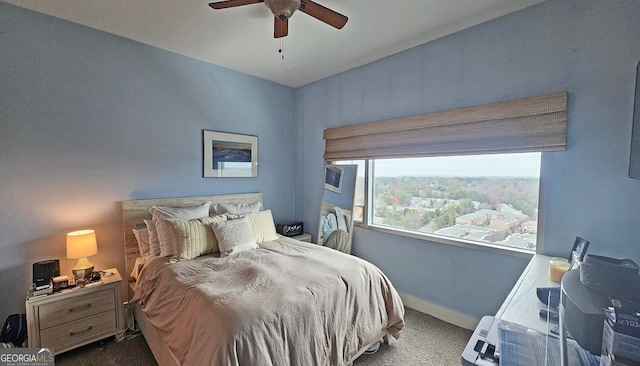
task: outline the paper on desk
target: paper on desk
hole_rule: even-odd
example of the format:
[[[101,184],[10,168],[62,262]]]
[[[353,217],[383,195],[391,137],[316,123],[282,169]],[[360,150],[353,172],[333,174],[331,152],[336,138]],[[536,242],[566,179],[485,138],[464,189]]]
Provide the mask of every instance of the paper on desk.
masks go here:
[[[560,339],[553,335],[547,335],[538,331],[513,323],[502,321],[499,326],[500,334],[500,365],[507,366],[561,366],[560,343]],[[600,363],[599,356],[595,356],[583,349],[573,339],[567,339],[568,362],[569,366],[598,366]]]

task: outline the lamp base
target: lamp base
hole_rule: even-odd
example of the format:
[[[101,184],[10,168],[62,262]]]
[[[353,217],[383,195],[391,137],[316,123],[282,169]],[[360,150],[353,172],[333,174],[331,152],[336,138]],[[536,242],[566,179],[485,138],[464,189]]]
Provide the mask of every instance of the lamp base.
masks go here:
[[[78,273],[79,275],[87,281],[90,277],[92,272],[94,271],[94,267],[92,265],[91,267],[84,269],[72,269],[72,272],[75,278],[78,279],[79,277]]]
[[[79,278],[78,274],[84,275],[80,278],[87,280],[90,278],[91,274],[94,270],[94,267],[92,263],[85,257],[84,258],[80,258],[76,264],[72,269],[75,278],[77,279]]]

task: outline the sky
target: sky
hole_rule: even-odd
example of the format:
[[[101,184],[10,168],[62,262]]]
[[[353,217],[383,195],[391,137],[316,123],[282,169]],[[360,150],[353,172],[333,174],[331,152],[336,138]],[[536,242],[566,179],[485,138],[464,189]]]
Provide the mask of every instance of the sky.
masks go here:
[[[517,154],[500,154],[465,156],[435,157],[427,158],[392,159],[376,160],[375,165],[375,176],[408,176],[412,177],[427,176],[468,177],[539,177],[541,153],[519,153]]]

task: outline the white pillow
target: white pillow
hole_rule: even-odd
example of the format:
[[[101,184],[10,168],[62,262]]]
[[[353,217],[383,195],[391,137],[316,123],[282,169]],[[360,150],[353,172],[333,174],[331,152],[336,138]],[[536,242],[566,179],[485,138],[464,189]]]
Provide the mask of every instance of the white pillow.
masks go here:
[[[138,245],[139,251],[140,256],[144,256],[149,255],[150,249],[149,232],[146,226],[140,226],[138,227],[133,227],[132,230]]]
[[[246,214],[245,216],[249,221],[253,233],[255,237],[257,243],[261,243],[266,241],[270,241],[278,239],[278,236],[276,231],[274,222],[271,210],[258,211],[260,212]]]
[[[335,205],[334,209],[336,213],[337,224],[338,226],[338,230],[348,232],[348,227],[346,221],[346,219],[345,210]]]
[[[151,220],[144,219],[144,222],[147,227],[149,238],[150,248],[149,255],[159,256],[161,252],[156,228],[155,223]]]
[[[209,209],[212,203],[211,201],[208,201],[196,206],[176,207],[166,207],[152,206],[149,210],[152,215],[153,221],[155,224],[158,235],[158,239],[160,247],[160,256],[169,256],[173,255],[173,242],[171,229],[167,223],[163,220],[170,219],[195,219],[209,216]]]
[[[218,215],[216,216],[190,220],[178,219],[168,219],[164,221],[171,227],[173,243],[174,247],[173,254],[170,260],[171,263],[197,258],[197,257],[219,251],[218,243],[211,227],[212,222],[227,221],[226,215]]]
[[[234,215],[239,215],[246,214],[254,212],[258,212],[262,206],[260,202],[256,202],[252,203],[241,203],[237,204],[231,203],[216,203],[213,208],[214,212],[218,214],[228,213]]]
[[[220,250],[222,256],[230,256],[239,253],[252,250],[258,248],[251,226],[247,218],[240,218],[234,220],[215,222],[211,224],[214,233],[217,239]]]

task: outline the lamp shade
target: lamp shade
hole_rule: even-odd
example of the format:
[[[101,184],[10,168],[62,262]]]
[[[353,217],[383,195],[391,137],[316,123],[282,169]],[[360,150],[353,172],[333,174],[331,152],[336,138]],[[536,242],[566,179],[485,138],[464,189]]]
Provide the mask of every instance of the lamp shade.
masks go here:
[[[81,230],[68,233],[66,241],[66,250],[67,258],[74,259],[85,258],[97,254],[97,242],[94,230]]]

